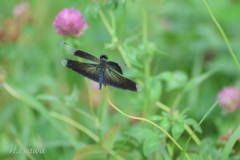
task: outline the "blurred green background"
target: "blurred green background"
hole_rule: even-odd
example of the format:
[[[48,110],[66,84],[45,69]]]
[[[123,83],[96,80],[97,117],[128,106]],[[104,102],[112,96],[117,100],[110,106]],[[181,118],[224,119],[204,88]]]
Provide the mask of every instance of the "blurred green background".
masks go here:
[[[16,0],[1,0],[0,13],[1,30],[0,53],[0,159],[71,159],[82,148],[92,144],[99,144],[82,130],[75,127],[68,121],[61,120],[65,115],[95,133],[102,140],[111,127],[119,123],[118,132],[115,137],[113,150],[122,157],[126,159],[174,159],[179,156],[180,151],[168,140],[165,135],[148,124],[138,121],[131,120],[115,111],[107,102],[105,90],[100,91],[88,80],[61,65],[61,59],[78,59],[58,46],[58,42],[64,41],[98,57],[102,54],[107,54],[110,61],[125,63],[117,47],[122,45],[131,64],[124,71],[124,76],[135,81],[141,85],[143,89],[141,92],[132,92],[108,87],[109,97],[112,102],[125,113],[154,120],[153,115],[161,119],[155,122],[164,128],[162,121],[166,116],[156,105],[157,100],[178,112],[188,109],[180,119],[189,118],[193,119],[195,123],[199,121],[216,100],[217,93],[225,86],[233,86],[240,87],[239,70],[231,55],[223,38],[210,16],[202,1],[191,0],[179,1],[156,0],[146,1],[126,1],[122,0],[88,1],[81,0],[77,1],[49,1],[45,0],[39,1],[30,0],[26,1],[29,5],[28,17],[23,21],[14,20],[13,11],[14,7],[23,1]],[[202,143],[202,151],[193,141],[188,145],[192,146],[189,152],[196,155],[205,155],[214,159],[221,148],[219,138],[225,134],[230,127],[237,127],[240,121],[239,110],[231,113],[225,113],[221,107],[217,106],[205,120],[201,126],[203,133],[197,133],[198,138],[203,142],[207,141],[208,143]],[[213,0],[208,2],[212,11],[225,33],[237,58],[240,59],[240,0]],[[79,9],[89,26],[82,36],[73,40],[56,34],[52,25],[56,15],[64,8],[72,8]],[[159,142],[162,146],[148,154],[142,149],[143,142],[133,143],[133,137],[135,127],[150,130],[159,135]],[[113,42],[99,14],[99,9],[103,12],[111,26],[114,22],[116,26],[115,34],[119,41]],[[13,147],[20,147],[44,149],[44,154],[35,154],[31,155],[10,153]],[[182,146],[190,135],[180,130],[177,140]],[[188,83],[195,77],[201,77],[198,82]],[[205,148],[211,141],[212,146],[207,154]],[[232,159],[240,158],[239,153],[232,153]],[[176,124],[176,119],[166,122],[170,126]],[[114,159],[112,154],[103,158]],[[3,39],[4,36],[13,37]],[[170,128],[166,127],[171,135]],[[203,77],[204,73],[210,73]]]

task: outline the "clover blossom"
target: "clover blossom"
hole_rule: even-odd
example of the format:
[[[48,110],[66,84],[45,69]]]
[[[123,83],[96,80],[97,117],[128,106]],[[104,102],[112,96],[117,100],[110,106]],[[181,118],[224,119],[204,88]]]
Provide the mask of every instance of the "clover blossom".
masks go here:
[[[82,16],[81,12],[73,8],[67,9],[66,8],[59,12],[55,18],[55,20],[53,23],[53,27],[54,27],[57,34],[65,36],[69,36],[78,37],[84,33],[82,32],[88,28],[88,26],[83,17]]]
[[[221,98],[221,99],[219,103],[227,112],[232,112],[238,109],[240,109],[240,92],[238,88],[234,87],[225,87],[218,93],[217,97],[218,99]]]

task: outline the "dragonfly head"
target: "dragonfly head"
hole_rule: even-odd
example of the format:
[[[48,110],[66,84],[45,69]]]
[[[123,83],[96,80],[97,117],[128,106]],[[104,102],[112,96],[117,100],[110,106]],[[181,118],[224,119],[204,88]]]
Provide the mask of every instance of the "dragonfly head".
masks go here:
[[[100,60],[105,60],[105,62],[108,58],[108,56],[103,54],[103,55],[100,56]]]

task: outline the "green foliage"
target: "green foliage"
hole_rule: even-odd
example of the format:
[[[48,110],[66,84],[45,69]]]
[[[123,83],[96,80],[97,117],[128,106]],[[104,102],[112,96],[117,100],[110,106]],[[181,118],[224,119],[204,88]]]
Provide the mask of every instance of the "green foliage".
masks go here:
[[[240,87],[239,65],[240,51],[239,45],[240,37],[239,9],[240,5],[239,1],[195,1],[164,1],[154,0],[150,1],[104,0],[80,1],[28,1],[30,9],[22,20],[13,15],[14,7],[20,2],[3,0],[0,7],[1,13],[0,20],[1,24],[0,31],[0,159],[58,159],[62,160],[69,159],[106,159],[113,160],[117,159],[170,160],[174,159],[209,160],[225,159],[234,160],[240,159],[239,149],[240,123],[239,109],[231,113],[224,113],[223,108],[218,105],[220,99],[216,100],[217,94],[223,86],[233,86]],[[109,87],[107,96],[104,88],[102,92],[87,79],[61,66],[61,59],[73,59],[88,62],[65,52],[57,45],[59,41],[64,41],[97,57],[102,54],[107,54],[110,61],[122,63],[127,65],[127,69],[123,69],[125,77],[137,82],[142,88],[142,92],[132,92]],[[52,23],[55,17],[62,9],[73,7],[80,10],[89,27],[79,38],[62,37],[55,33]],[[14,153],[10,150],[15,147],[17,152],[21,147],[32,149],[44,149],[44,154],[24,153]],[[114,110],[107,100],[108,98],[126,115],[123,116]],[[133,117],[142,117],[148,120],[144,122],[139,118]],[[229,127],[233,127],[233,131],[228,133]]]

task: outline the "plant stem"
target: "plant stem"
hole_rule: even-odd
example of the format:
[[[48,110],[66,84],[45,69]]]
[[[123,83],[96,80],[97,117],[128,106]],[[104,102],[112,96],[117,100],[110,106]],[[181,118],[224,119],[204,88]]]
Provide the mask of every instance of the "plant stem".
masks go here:
[[[180,102],[182,98],[184,93],[182,92],[180,92],[177,96],[172,107],[172,109],[176,109]]]
[[[103,23],[104,24],[112,39],[113,44],[114,43],[118,43],[119,41],[119,40],[116,36],[114,31],[111,27],[106,18],[102,10],[100,9],[98,13],[99,13],[100,18],[102,19]],[[132,66],[128,59],[127,60],[126,54],[124,50],[122,45],[120,43],[117,47],[124,61],[128,67],[131,67]],[[113,16],[113,15],[114,14],[110,15]],[[114,18],[111,19],[114,20]]]
[[[189,125],[185,123],[184,126],[185,130],[190,134],[188,135],[192,135],[192,138],[198,146],[199,144],[200,146],[201,142],[194,132],[193,131],[189,126]],[[194,134],[193,135],[193,133],[194,133]]]
[[[181,146],[177,143],[169,133],[155,123],[149,120],[144,118],[136,117],[128,115],[123,112],[118,108],[109,100],[108,95],[107,93],[107,98],[108,102],[113,108],[126,117],[133,119],[134,119],[147,122],[156,127],[168,136],[171,141],[182,151],[183,150]],[[186,152],[185,155],[186,156],[188,160],[190,160],[189,156],[188,156]],[[107,89],[106,93],[108,91],[106,86],[106,91]]]
[[[103,121],[103,116],[106,120],[108,118],[104,117],[104,113],[106,113],[103,111],[107,111],[106,99],[107,95],[106,97],[106,92],[104,92],[104,97],[103,95],[102,100],[99,112],[99,122],[100,126],[99,131],[99,137],[102,138],[103,134],[102,136]],[[105,86],[104,89],[106,88]]]
[[[226,36],[224,32],[216,19],[211,11],[211,10],[206,1],[207,0],[202,0],[210,15],[212,19],[222,35],[229,50],[235,62],[239,69],[240,69],[240,65],[237,58],[236,57],[232,49]]]
[[[142,33],[143,31],[142,43],[146,45],[148,41],[147,38],[147,30],[148,32],[147,25],[147,16],[145,6],[143,1],[142,6],[142,17],[143,25],[143,29]]]

